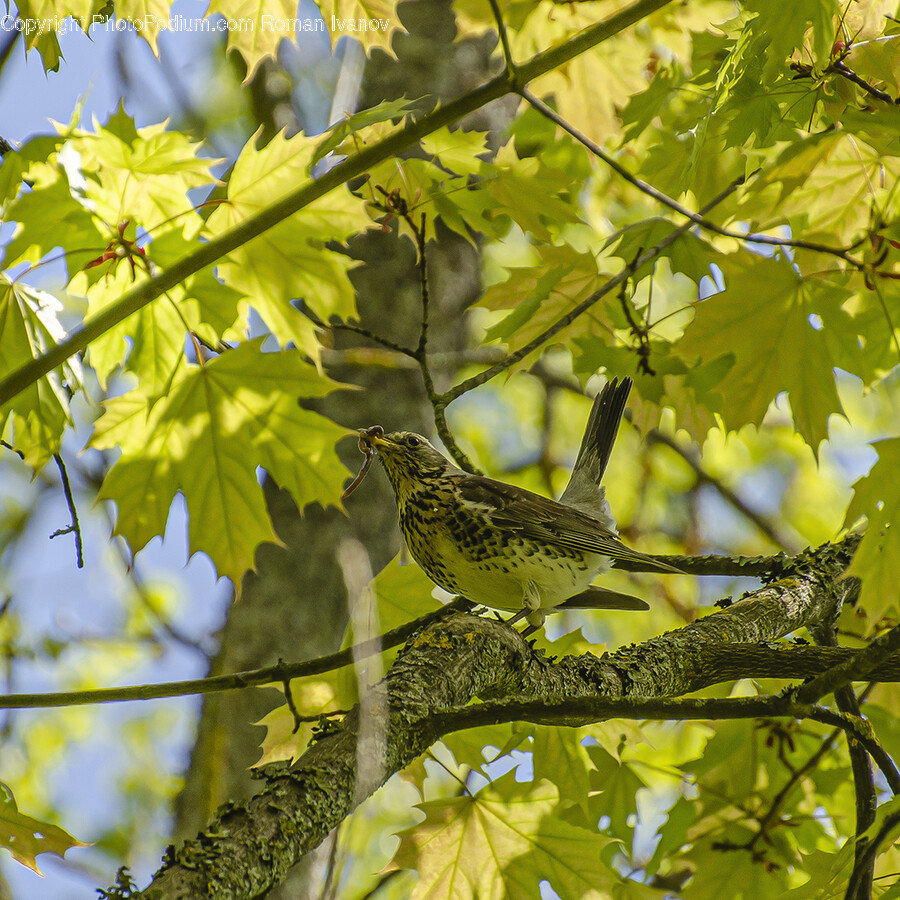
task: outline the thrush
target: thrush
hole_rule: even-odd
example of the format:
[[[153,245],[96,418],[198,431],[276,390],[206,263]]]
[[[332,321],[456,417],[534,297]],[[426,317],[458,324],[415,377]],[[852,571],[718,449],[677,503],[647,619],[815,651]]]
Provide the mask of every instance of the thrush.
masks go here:
[[[522,488],[460,470],[421,435],[409,432],[386,433],[379,424],[359,431],[359,445],[369,459],[377,451],[392,486],[398,505],[400,526],[413,558],[437,585],[481,605],[517,613],[510,622],[525,616],[533,629],[543,624],[545,613],[564,608],[649,609],[639,598],[591,585],[594,578],[610,569],[613,560],[633,560],[649,570],[679,573],[677,569],[627,547],[619,540],[602,481],[632,385],[631,378],[609,381],[594,402],[570,480],[558,502]],[[367,464],[345,494],[356,488],[366,471]]]

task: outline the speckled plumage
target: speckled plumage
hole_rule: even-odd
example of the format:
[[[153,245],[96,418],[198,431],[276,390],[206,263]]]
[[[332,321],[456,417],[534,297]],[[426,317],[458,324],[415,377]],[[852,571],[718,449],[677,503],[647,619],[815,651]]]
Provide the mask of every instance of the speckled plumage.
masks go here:
[[[598,484],[606,465],[631,385],[630,378],[618,385],[613,380],[597,398],[573,473],[561,503],[489,478],[467,474],[456,467],[423,437],[406,431],[385,435],[378,425],[360,431],[360,441],[377,449],[398,502],[400,526],[412,555],[433,581],[444,589],[493,608],[527,612],[530,623],[541,625],[544,612],[582,594],[582,602],[571,605],[628,608],[647,607],[635,598],[587,588],[596,576],[608,570],[614,558],[640,560],[661,571],[677,571],[624,546],[618,539],[603,489]]]

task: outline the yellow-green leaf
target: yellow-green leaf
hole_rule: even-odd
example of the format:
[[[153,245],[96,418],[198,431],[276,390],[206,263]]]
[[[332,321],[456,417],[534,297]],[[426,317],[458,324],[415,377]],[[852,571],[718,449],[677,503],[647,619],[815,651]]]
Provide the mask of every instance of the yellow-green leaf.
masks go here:
[[[758,425],[779,392],[788,391],[796,429],[815,452],[827,433],[828,416],[842,411],[835,384],[832,359],[823,333],[810,319],[838,307],[849,294],[844,289],[819,279],[801,277],[786,260],[744,253],[723,258],[719,264],[724,274],[725,290],[697,304],[695,317],[677,348],[680,356],[708,362],[730,353],[735,361],[716,389],[723,399],[722,419],[733,430],[749,422]]]
[[[85,847],[90,845],[81,842],[58,826],[29,817],[18,810],[16,802],[11,790],[7,785],[0,783],[0,845],[11,852],[13,859],[37,873],[41,874],[35,858],[42,853],[52,853],[62,857],[71,847]]]
[[[72,361],[30,385],[0,409],[0,435],[22,453],[33,468],[39,469],[59,450],[63,431],[70,421],[69,402],[64,383],[74,391],[81,383],[81,371],[77,361]],[[0,275],[0,371],[6,374],[45,352],[65,335],[57,317],[63,305],[47,292],[37,290],[21,283],[13,283],[4,275]]]
[[[888,610],[898,610],[900,590],[900,479],[896,476],[900,469],[900,437],[873,442],[879,457],[869,474],[860,479],[853,485],[854,495],[846,514],[845,525],[852,525],[864,515],[868,521],[866,532],[852,562],[848,573],[862,578],[861,602],[874,626]]]
[[[400,834],[401,842],[391,866],[397,868],[416,868],[420,877],[412,897],[454,898],[458,900],[500,900],[507,897],[539,897],[541,882],[546,879],[563,899],[602,900],[616,876],[599,861],[600,854],[613,841],[554,817],[552,813],[558,802],[558,790],[546,780],[528,790],[516,783],[512,772],[473,795],[423,803],[419,807],[425,814],[424,822]]]
[[[325,247],[329,240],[339,241],[370,224],[361,203],[342,187],[326,195],[229,254],[216,270],[228,285],[246,295],[250,304],[258,311],[281,344],[292,342],[316,358],[319,349],[313,324],[291,305],[291,300],[302,299],[325,321],[335,314],[343,318],[355,314],[353,291],[346,273],[352,263],[348,258]],[[257,149],[255,137],[250,140],[236,161],[228,187],[227,200],[210,217],[208,225],[215,235],[233,227],[266,208],[309,179],[310,163],[316,143],[300,135],[289,140],[279,133],[265,148]]]
[[[334,442],[347,432],[320,415],[300,408],[298,398],[320,396],[335,388],[337,384],[319,376],[297,351],[263,353],[258,340],[242,345],[203,365],[181,368],[167,394],[151,406],[151,398],[139,389],[107,402],[105,415],[96,422],[92,445],[104,449],[119,447],[123,454],[104,479],[100,498],[114,500],[118,507],[117,532],[127,537],[135,552],[164,530],[170,504],[177,491],[184,493],[189,512],[190,552],[204,551],[211,557],[219,573],[238,583],[241,574],[252,566],[255,547],[262,541],[276,541],[255,471],[263,465],[281,485],[290,490],[300,508],[312,502],[338,504],[346,471],[334,453]]]

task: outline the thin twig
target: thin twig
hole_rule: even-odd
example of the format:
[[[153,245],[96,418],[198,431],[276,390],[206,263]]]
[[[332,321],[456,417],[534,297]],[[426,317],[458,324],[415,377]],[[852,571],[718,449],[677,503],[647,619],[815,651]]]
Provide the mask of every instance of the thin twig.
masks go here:
[[[510,76],[513,86],[516,82],[517,68],[513,60],[507,29],[502,17],[502,13],[499,5],[498,0],[489,0],[496,23],[505,61],[506,73]]]
[[[758,830],[743,847],[751,852],[762,837],[763,838],[776,817],[780,812],[781,808],[787,797],[798,782],[809,772],[816,768],[821,759],[831,750],[836,740],[844,731],[840,728],[836,728],[826,737],[820,746],[801,767],[793,771],[785,784],[774,797],[768,810],[763,816],[757,819]]]
[[[233,674],[170,682],[90,690],[0,695],[0,709],[27,708],[49,708],[168,698],[219,692],[276,683],[289,679],[324,673],[353,663],[355,659],[375,654],[403,643],[412,635],[431,624],[458,612],[469,612],[475,605],[462,598],[457,598],[439,609],[398,627],[380,636],[332,654],[303,662],[277,665]]]
[[[447,423],[445,413],[445,404],[441,395],[435,389],[427,349],[430,312],[430,298],[427,271],[427,256],[426,217],[423,212],[419,225],[414,220],[402,198],[397,199],[381,189],[390,203],[390,210],[404,219],[415,236],[422,308],[420,333],[417,347],[414,356],[419,365],[426,393],[432,406],[437,434],[452,457],[463,470],[475,474],[480,474],[465,452],[459,447]]]
[[[869,83],[855,72],[848,67],[844,62],[837,60],[830,66],[830,70],[835,72],[860,87],[867,93],[879,100],[894,105],[900,102],[900,98],[895,98],[885,91],[882,90]]]
[[[698,482],[710,485],[735,509],[749,520],[777,546],[792,552],[798,552],[795,543],[780,532],[776,525],[750,506],[729,487],[703,467],[694,454],[679,444],[676,440],[662,432],[657,427],[647,432],[645,439],[650,445],[661,444],[669,448],[683,459],[690,467],[696,476]]]
[[[397,352],[389,349],[357,346],[336,350],[322,347],[321,354],[322,363],[327,367],[345,366],[376,367],[389,369],[418,370],[418,364],[411,354]],[[445,369],[456,370],[463,366],[480,365],[490,365],[504,358],[505,354],[501,347],[494,346],[482,346],[463,350],[433,353],[429,355],[429,364],[432,371]]]
[[[416,360],[416,351],[399,344],[372,331],[362,326],[341,321],[326,323],[321,320],[316,313],[305,304],[299,305],[299,311],[317,327],[323,329],[334,329],[347,331],[366,338],[388,349],[412,359]]]
[[[25,456],[24,452],[18,449],[11,444],[5,440],[0,440],[0,446],[1,446],[9,450],[19,457],[20,459],[24,460]]]
[[[706,207],[699,213],[694,212],[656,188],[628,171],[598,145],[571,125],[550,107],[524,87],[517,92],[538,111],[572,136],[634,187],[688,219],[696,225],[720,235],[748,242],[775,246],[799,248],[836,256],[857,269],[864,269],[864,264],[852,257],[846,249],[792,238],[781,238],[758,233],[743,233],[720,226],[705,217]]]
[[[54,458],[60,474],[65,498],[70,516],[71,524],[65,528],[59,529],[50,535],[50,539],[73,532],[75,542],[77,567],[84,568],[83,547],[82,536],[73,495],[67,471],[61,455],[57,453]]]

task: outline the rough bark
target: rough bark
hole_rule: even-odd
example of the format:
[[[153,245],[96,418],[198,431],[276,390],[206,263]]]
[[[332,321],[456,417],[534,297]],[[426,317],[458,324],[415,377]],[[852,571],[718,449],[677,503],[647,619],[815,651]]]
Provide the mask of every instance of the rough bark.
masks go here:
[[[552,662],[536,651],[513,630],[492,619],[463,614],[431,627],[410,640],[367,703],[387,711],[381,740],[366,746],[367,769],[364,783],[359,783],[357,769],[361,717],[356,709],[338,727],[315,742],[292,768],[268,772],[265,790],[246,802],[224,806],[209,826],[177,853],[170,853],[148,889],[138,896],[172,900],[256,897],[278,883],[302,855],[318,845],[335,826],[395,772],[411,762],[444,733],[475,725],[517,719],[575,725],[617,715],[652,716],[655,701],[684,695],[722,679],[713,663],[722,647],[773,640],[834,617],[840,593],[834,581],[843,567],[840,556],[827,549],[809,569],[762,588],[725,610],[648,641],[599,658],[589,654]],[[798,715],[798,704],[785,697],[779,715]],[[703,717],[703,708],[686,702],[684,717]],[[734,714],[762,714],[749,700]],[[476,696],[487,702],[466,708]],[[739,677],[732,664],[726,677]]]

